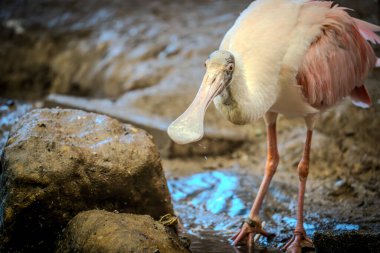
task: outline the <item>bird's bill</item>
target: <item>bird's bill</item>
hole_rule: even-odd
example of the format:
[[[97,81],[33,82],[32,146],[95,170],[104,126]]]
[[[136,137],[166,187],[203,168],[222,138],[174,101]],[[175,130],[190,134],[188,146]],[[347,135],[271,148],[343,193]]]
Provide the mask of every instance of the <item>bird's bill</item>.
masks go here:
[[[198,92],[195,98],[191,104],[185,112],[170,125],[167,132],[171,139],[175,142],[179,144],[186,144],[200,140],[204,134],[204,119],[205,113],[208,107],[216,96],[225,88],[225,83],[223,79],[223,74],[221,70],[219,73],[211,73],[207,72],[205,76]]]

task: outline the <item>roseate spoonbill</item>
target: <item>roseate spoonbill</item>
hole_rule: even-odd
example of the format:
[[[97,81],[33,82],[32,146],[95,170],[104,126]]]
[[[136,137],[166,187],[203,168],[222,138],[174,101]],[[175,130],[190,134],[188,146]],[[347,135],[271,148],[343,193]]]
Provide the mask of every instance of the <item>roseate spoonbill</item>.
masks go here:
[[[283,249],[289,252],[301,252],[302,247],[313,247],[312,241],[307,237],[303,224],[303,208],[306,180],[308,175],[310,148],[314,124],[319,115],[346,97],[350,97],[355,101],[370,106],[371,100],[364,85],[364,81],[369,71],[380,63],[367,40],[380,44],[380,37],[373,32],[380,31],[379,27],[349,16],[346,8],[337,6],[330,2],[299,0],[256,0],[240,16],[230,30],[226,33],[218,51],[213,52],[205,62],[206,73],[195,99],[186,111],[168,127],[168,134],[177,143],[184,144],[199,140],[203,135],[203,120],[206,109],[213,99],[215,106],[230,122],[237,124],[249,124],[263,116],[267,127],[267,159],[264,177],[248,217],[239,231],[233,238],[235,245],[240,242],[247,242],[251,245],[253,236],[259,234],[268,236],[260,224],[259,210],[279,162],[276,137],[276,121],[278,113],[291,117],[304,117],[307,131],[303,154],[298,166],[299,184],[297,222],[293,236]]]

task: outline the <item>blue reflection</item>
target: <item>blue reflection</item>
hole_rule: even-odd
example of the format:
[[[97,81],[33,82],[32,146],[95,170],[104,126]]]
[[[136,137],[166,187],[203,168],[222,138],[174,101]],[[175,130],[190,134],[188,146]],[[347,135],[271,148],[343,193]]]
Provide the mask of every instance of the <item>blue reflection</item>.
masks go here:
[[[245,215],[247,214],[247,210],[244,204],[241,200],[237,198],[233,198],[231,201],[231,207],[228,213],[230,217],[231,216],[232,217],[240,215]]]
[[[181,217],[185,225],[191,226],[192,232],[196,233],[203,230],[209,230],[218,231],[225,233],[230,228],[236,226],[236,220],[242,218],[232,219],[231,218],[239,216],[247,215],[249,210],[248,208],[250,205],[240,198],[238,193],[241,189],[242,184],[241,180],[242,176],[234,172],[228,171],[211,171],[193,175],[188,177],[177,179],[169,180],[168,184],[177,214]]]
[[[203,239],[220,237],[223,238],[229,238],[236,232],[243,219],[248,215],[251,204],[256,194],[260,184],[261,178],[245,174],[239,171],[224,170],[220,171],[209,171],[182,178],[172,179],[168,181],[169,189],[172,195],[173,202],[176,213],[180,218],[188,234],[194,235],[198,238]],[[263,245],[273,246],[273,242],[278,243],[282,243],[289,239],[292,235],[297,222],[295,215],[294,205],[296,189],[289,189],[288,184],[282,184],[277,182],[277,184],[271,187],[262,210],[261,216],[263,220],[267,222],[266,230],[277,235],[271,242],[262,236],[259,242]],[[359,226],[354,224],[337,224],[335,220],[325,218],[321,219],[318,214],[313,213],[308,215],[304,224],[305,231],[310,237],[318,230],[325,229],[337,231],[348,231],[359,230]]]
[[[289,217],[285,216],[281,216],[280,214],[274,214],[273,213],[272,218],[278,224],[284,223],[289,227],[295,228],[296,226],[297,221],[296,218]],[[306,222],[304,222],[304,228],[307,234],[312,234],[314,233],[316,229],[314,225]]]
[[[189,202],[194,206],[204,205],[204,209],[214,214],[218,214],[226,211],[230,217],[233,217],[240,214],[245,213],[245,207],[243,201],[237,197],[234,193],[239,185],[239,180],[237,176],[232,173],[222,172],[213,172],[209,172],[197,174],[186,178],[181,179],[175,182],[171,181],[169,183],[169,189],[172,194],[173,201],[179,201],[188,198]]]
[[[353,224],[346,224],[342,223],[344,224],[337,224],[334,228],[334,230],[343,231],[356,231],[360,229],[359,225]]]

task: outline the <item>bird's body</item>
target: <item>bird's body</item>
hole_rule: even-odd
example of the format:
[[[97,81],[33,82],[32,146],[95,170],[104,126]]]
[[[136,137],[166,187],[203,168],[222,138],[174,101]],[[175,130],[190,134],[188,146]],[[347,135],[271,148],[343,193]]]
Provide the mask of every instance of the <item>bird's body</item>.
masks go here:
[[[230,98],[225,94],[219,95],[214,101],[217,107],[230,121],[241,124],[249,123],[261,117],[268,111],[276,112],[291,117],[301,117],[312,114],[318,113],[334,105],[345,97],[350,96],[356,87],[360,91],[365,92],[364,80],[370,69],[375,66],[376,58],[372,48],[361,35],[355,19],[351,18],[343,8],[338,6],[332,7],[332,2],[320,2],[277,0],[259,0],[254,2],[242,13],[233,26],[226,34],[219,49],[231,52],[235,57],[235,64],[242,67],[235,67],[234,77],[226,92],[235,96]],[[370,103],[367,94],[360,93],[354,98],[364,103]],[[233,100],[235,107],[227,106],[225,100]]]
[[[271,180],[275,174],[279,159],[277,147],[276,126],[277,115],[282,114],[291,117],[304,117],[307,128],[307,133],[303,155],[298,165],[299,187],[297,222],[293,238],[283,247],[287,252],[298,253],[305,246],[312,247],[312,242],[306,235],[303,225],[303,202],[309,168],[310,149],[314,123],[320,114],[346,97],[350,97],[363,105],[370,106],[371,100],[363,83],[370,70],[380,63],[367,40],[380,44],[380,38],[374,31],[380,31],[380,27],[349,17],[346,8],[335,6],[330,2],[306,0],[256,0],[240,16],[232,27],[226,34],[218,50],[211,54],[205,63],[207,70],[197,96],[189,107],[168,129],[169,136],[178,143],[183,144],[199,140],[203,135],[203,120],[206,109],[213,100],[218,110],[230,121],[236,124],[248,124],[263,117],[267,126],[268,154],[264,177],[248,218],[240,230],[233,238],[235,244],[248,239],[248,244],[251,244],[252,236],[257,234],[268,235],[260,225],[259,211]]]

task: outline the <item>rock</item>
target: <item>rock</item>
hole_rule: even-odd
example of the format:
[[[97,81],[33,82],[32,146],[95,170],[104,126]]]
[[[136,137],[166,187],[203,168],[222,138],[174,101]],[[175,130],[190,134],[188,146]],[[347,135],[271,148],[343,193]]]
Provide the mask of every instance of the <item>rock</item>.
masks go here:
[[[1,161],[1,237],[0,241],[6,249],[26,248],[31,251],[50,252],[56,236],[72,217],[82,211],[100,208],[105,210],[143,214],[148,214],[155,218],[173,212],[170,198],[159,155],[149,134],[130,125],[123,124],[106,116],[76,110],[40,109],[28,113],[13,127]]]
[[[57,253],[81,252],[84,253],[94,252],[101,253],[133,252],[168,253],[174,253],[191,252],[183,246],[176,233],[171,229],[166,227],[157,221],[154,221],[149,215],[140,215],[120,213],[119,214],[97,210],[92,210],[79,213],[69,223],[58,245]]]

